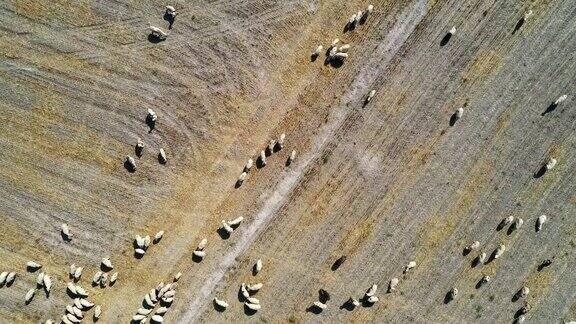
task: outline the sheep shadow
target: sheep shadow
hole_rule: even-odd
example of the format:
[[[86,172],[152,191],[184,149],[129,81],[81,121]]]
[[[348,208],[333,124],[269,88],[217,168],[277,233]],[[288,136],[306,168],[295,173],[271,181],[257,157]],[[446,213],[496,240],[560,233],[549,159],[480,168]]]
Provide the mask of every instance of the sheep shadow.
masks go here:
[[[516,222],[512,223],[509,227],[507,231],[507,235],[511,235],[517,228]]]
[[[107,267],[106,265],[105,265],[101,263],[100,266],[101,271],[106,272],[108,272],[114,268]]]
[[[313,53],[310,56],[310,60],[311,62],[315,62],[318,58],[321,55]]]
[[[552,261],[550,260],[546,260],[544,261],[538,265],[537,270],[539,272],[540,272],[546,268],[552,265]]]
[[[72,238],[69,236],[63,233],[65,232],[61,231],[60,233],[61,235],[61,239],[62,237],[63,241],[69,243],[67,242],[71,242]]]
[[[445,294],[443,302],[445,304],[449,304],[453,299],[450,291],[449,291]]]
[[[78,298],[78,296],[70,291],[67,287],[66,289],[66,294],[69,298],[73,299]],[[92,285],[94,286],[93,283]]]
[[[261,157],[258,157],[256,161],[256,167],[259,169],[265,168],[266,164]]]
[[[172,29],[173,24],[175,20],[175,17],[172,15],[167,12],[169,11],[165,11],[164,16],[163,14],[163,19],[169,23],[168,30]]]
[[[351,31],[355,30],[356,26],[355,25],[353,21],[353,23],[347,22],[343,29],[343,33],[351,32]]]
[[[323,309],[313,304],[314,305],[309,306],[306,310],[306,312],[309,312],[318,315],[322,313]]]
[[[518,301],[521,297],[521,292],[522,290],[521,289],[518,291],[512,296],[511,301],[514,302]]]
[[[241,288],[238,289],[237,297],[238,301],[242,303],[245,301],[246,301],[246,299],[243,294]]]
[[[550,104],[545,111],[541,113],[541,116],[545,116],[547,114],[552,112],[556,109],[558,105],[554,102]]]
[[[156,44],[162,42],[166,40],[166,38],[164,37],[157,36],[151,33],[151,34],[148,35],[148,38],[147,38],[150,43],[152,43]]]
[[[455,125],[458,119],[457,114],[458,113],[453,113],[450,118],[449,123],[449,124],[451,127]]]
[[[442,39],[440,43],[441,48],[442,47],[448,44],[452,37],[452,33],[447,33]]]
[[[285,163],[286,168],[287,167],[291,165],[293,161],[290,159],[290,158],[289,156]]]
[[[146,124],[149,128],[149,133],[151,133],[155,128],[156,124],[156,120],[153,120],[152,116],[148,114],[145,119],[145,122]]]
[[[124,162],[124,167],[128,172],[133,173],[137,170],[136,169],[132,164],[127,161]]]
[[[11,282],[6,282],[5,285],[7,287],[11,287],[14,283],[16,280],[12,280]],[[1,287],[0,285],[0,288],[4,286],[4,283]]]
[[[525,314],[524,307],[523,307],[519,309],[515,312],[514,317],[515,319],[520,317],[521,316]]]
[[[241,187],[243,183],[243,181],[239,179],[235,182],[234,188],[235,186],[235,189],[237,189]]]
[[[213,302],[213,306],[216,311],[221,313],[225,311],[226,308],[223,307],[217,304],[215,300]]]
[[[275,153],[280,152],[283,148],[283,146],[277,142],[276,143],[273,148],[273,153]]]
[[[245,303],[244,305],[244,314],[248,316],[252,316],[256,314],[257,312],[257,310],[253,310],[249,308]]]
[[[538,171],[534,173],[533,177],[536,179],[537,179],[543,176],[547,171],[546,166],[542,166]]]
[[[167,162],[167,160],[163,158],[161,153],[158,153],[157,157],[158,161],[161,165],[165,165]]]
[[[135,250],[134,253],[134,258],[138,259],[139,260],[143,258],[144,256],[144,254],[138,254]]]
[[[255,263],[252,268],[252,275],[255,276],[259,273],[258,272],[256,268],[257,266]]]
[[[328,292],[327,291],[323,289],[319,289],[318,293],[319,295],[319,299],[318,299],[321,303],[325,304],[330,300],[330,296]]]
[[[135,145],[135,155],[139,158],[141,158],[143,154],[144,147],[141,147],[137,145]]]
[[[522,17],[517,23],[514,28],[512,32],[512,36],[513,35],[524,25],[525,21],[524,17],[523,19]]]
[[[374,306],[375,303],[373,303],[369,301],[369,297],[365,296],[360,300],[362,307],[366,308],[370,308]]]
[[[221,239],[226,240],[230,238],[230,233],[228,233],[225,229],[221,227],[222,228],[218,228],[217,233],[220,237]]]
[[[344,309],[348,311],[353,311],[356,307],[353,303],[351,299],[348,299],[347,301],[342,304],[339,308],[342,309]]]
[[[496,231],[500,231],[509,224],[507,224],[507,220],[506,218],[504,219],[497,225],[496,230]]]
[[[168,308],[172,305],[173,301],[168,302],[164,300],[160,299],[160,301],[159,302],[161,307],[165,307]]]
[[[468,247],[465,247],[462,252],[462,255],[465,256],[469,255],[472,251],[473,250]]]
[[[485,283],[481,278],[476,284],[475,287],[476,289],[480,289]]]
[[[335,261],[331,267],[331,270],[334,271],[338,270],[342,264],[346,261],[347,257],[345,256],[341,256],[340,258]]]
[[[329,65],[334,68],[341,68],[344,64],[344,59],[339,59],[335,58],[337,59],[329,59],[328,62]]]
[[[37,268],[28,266],[26,268],[28,272],[33,273],[39,270],[41,268]]]
[[[203,258],[204,257],[202,257],[192,254],[192,261],[196,263],[198,263],[202,262]]]

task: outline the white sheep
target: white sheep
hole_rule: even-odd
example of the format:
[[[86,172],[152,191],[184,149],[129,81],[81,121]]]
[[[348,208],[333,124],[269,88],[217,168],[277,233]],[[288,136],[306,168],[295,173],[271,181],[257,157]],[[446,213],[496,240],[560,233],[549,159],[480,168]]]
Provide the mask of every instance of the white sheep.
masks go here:
[[[266,155],[264,150],[262,150],[259,157],[261,165],[264,166],[266,166]]]
[[[171,304],[173,302],[174,298],[172,297],[168,298],[163,298],[162,301],[167,304]]]
[[[163,306],[159,308],[158,308],[155,313],[156,314],[162,315],[166,313],[168,309],[167,307]]]
[[[526,316],[523,315],[519,316],[519,317],[515,319],[514,324],[521,324],[525,322],[525,317]]]
[[[88,294],[85,290],[85,289],[80,286],[77,285],[76,287],[75,285],[76,295],[82,297],[87,297],[88,295]]]
[[[98,320],[100,318],[101,314],[101,305],[100,307],[99,305],[94,308],[94,312],[93,316],[95,320]]]
[[[258,299],[254,297],[250,297],[246,298],[247,300],[247,302],[254,304],[260,304],[260,303],[259,299]]]
[[[150,25],[149,28],[150,31],[152,36],[164,39],[168,37],[168,33],[164,32],[161,28],[154,26]],[[152,121],[155,121],[155,119],[152,119]],[[149,113],[151,110],[152,109],[149,109]]]
[[[501,244],[495,251],[494,255],[494,259],[496,259],[498,258],[505,252],[506,248],[504,244]]]
[[[135,160],[131,156],[127,155],[125,161],[128,168],[132,170],[136,170],[137,169]]]
[[[166,13],[172,17],[173,19],[177,14],[177,13],[174,7],[169,5],[167,5],[166,8]]]
[[[151,313],[152,311],[152,309],[146,308],[140,308],[137,310],[137,314],[143,315],[147,315]]]
[[[524,298],[529,295],[530,290],[527,286],[523,286],[520,290],[518,295],[520,296],[518,297]]]
[[[250,291],[259,291],[263,286],[263,284],[262,283],[258,283],[256,284],[250,284],[246,285],[246,288]]]
[[[204,251],[200,251],[196,250],[193,252],[194,256],[195,256],[199,258],[204,258],[206,254],[206,252]]]
[[[65,308],[67,313],[69,313],[73,314],[74,312],[73,307],[75,306],[68,305],[67,304]]]
[[[234,230],[226,221],[222,220],[222,226],[223,224],[222,228],[229,234],[231,234]]]
[[[147,235],[143,238],[144,248],[146,249],[148,248],[151,242],[151,239],[149,235]]]
[[[245,302],[246,307],[247,307],[252,310],[257,311],[261,309],[261,305],[259,304],[254,304],[247,302]]]
[[[373,7],[374,9],[373,5],[368,5],[366,12],[367,14],[371,14],[373,11]]]
[[[76,266],[74,263],[70,265],[69,270],[69,274],[72,278],[73,277],[76,270]]]
[[[331,48],[337,47],[336,46],[340,41],[337,37],[336,40],[335,38],[331,44]]]
[[[334,54],[334,58],[336,59],[343,60],[347,58],[348,58],[348,53],[339,52],[339,53]]]
[[[489,282],[490,282],[491,278],[491,277],[487,275],[483,277],[482,277],[479,283],[480,287],[481,286]]]
[[[501,225],[501,227],[507,226],[513,223],[514,219],[515,219],[514,216],[509,216],[502,220]]]
[[[6,278],[6,283],[7,285],[11,285],[14,281],[16,277],[17,273],[15,272],[9,272],[9,273]]]
[[[177,282],[180,278],[182,275],[182,274],[183,273],[179,272],[174,276],[173,281],[173,282]]]
[[[327,308],[327,305],[326,304],[319,301],[316,301],[312,304],[318,308],[323,310]]]
[[[62,323],[67,324],[73,324],[73,322],[72,322],[68,319],[66,315],[62,315],[61,320]]]
[[[372,304],[378,302],[379,300],[380,299],[376,296],[371,296],[367,299],[368,303]]]
[[[159,315],[156,314],[152,316],[152,321],[159,323],[162,323],[163,321],[163,317]]]
[[[92,283],[95,285],[98,285],[100,282],[100,280],[102,276],[103,272],[99,271],[97,271],[93,277]]]
[[[456,288],[452,288],[449,293],[448,296],[449,299],[452,300],[456,298],[458,294],[458,289]]]
[[[72,294],[76,296],[77,294],[76,287],[73,283],[69,282],[67,284],[67,288]]]
[[[105,286],[108,280],[108,275],[107,273],[103,273],[101,278],[100,281],[100,286],[103,287]]]
[[[392,278],[390,281],[388,289],[388,292],[391,293],[391,292],[396,290],[396,288],[399,283],[399,279],[397,278]]]
[[[160,163],[164,164],[167,163],[167,157],[165,152],[163,148],[160,148],[159,153],[159,157]]]
[[[150,108],[148,108],[148,118],[153,122],[155,122],[157,119],[157,114]]]
[[[69,313],[68,315],[67,313],[66,317],[71,321],[69,322],[75,323],[79,323],[81,322],[80,319],[76,318],[76,316],[72,314]]]
[[[246,285],[247,284],[243,283],[241,285],[241,292],[244,298],[250,298],[250,295],[247,289],[246,290]]]
[[[349,44],[345,44],[338,48],[338,52],[348,52],[349,48],[350,50],[350,46]]]
[[[282,133],[279,137],[277,141],[277,146],[280,150],[283,149],[286,135],[284,134],[286,133]]]
[[[155,289],[151,289],[148,295],[150,299],[153,303],[156,303],[158,301],[158,297]],[[162,294],[165,292],[164,291],[160,290],[158,293],[159,295],[161,291]]]
[[[287,163],[288,165],[292,163],[294,160],[296,156],[296,152],[297,151],[293,150],[290,155],[287,161]]]
[[[153,308],[155,306],[155,302],[153,302],[148,294],[146,294],[144,298],[144,300],[147,306]]]
[[[43,286],[44,280],[44,273],[42,272],[38,274],[37,279],[36,281],[38,285]]]
[[[567,99],[567,95],[563,95],[559,97],[554,103],[554,105],[557,105],[563,102]]]
[[[155,243],[160,241],[163,237],[164,233],[163,229],[162,231],[157,232],[154,237],[154,241]]]
[[[109,281],[109,284],[112,285],[117,281],[118,276],[118,272],[116,272],[112,274]]]
[[[138,322],[143,320],[147,317],[145,315],[137,314],[132,317],[132,319],[133,321]]]
[[[34,296],[36,290],[32,288],[28,290],[25,296],[25,301],[26,303],[30,303]]]
[[[0,285],[1,285],[5,284],[7,276],[8,276],[8,272],[6,271],[5,271],[0,274]]]
[[[338,52],[338,48],[336,47],[332,47],[329,52],[328,57],[329,60],[333,59],[334,55]]]
[[[109,269],[113,269],[113,265],[109,257],[104,257],[101,262],[101,263],[105,268]]]
[[[246,172],[242,172],[238,178],[237,182],[239,183],[237,184],[242,184],[245,180],[247,176],[247,173]]]
[[[473,242],[464,249],[469,252],[475,250],[479,248],[480,244],[480,242],[479,241],[475,241]]]
[[[376,294],[378,286],[376,285],[378,284],[374,284],[367,290],[368,291],[364,294],[368,297],[374,296]]]
[[[72,313],[70,314],[73,314],[76,318],[81,319],[84,317],[81,310],[78,308],[74,306],[73,308],[72,306]]]
[[[37,270],[43,267],[42,266],[42,265],[34,261],[28,261],[26,264],[27,268],[28,268],[33,271]]]
[[[557,162],[558,161],[554,158],[550,158],[546,164],[545,167],[547,171],[551,170],[556,166]]]
[[[140,257],[142,257],[146,252],[145,250],[140,248],[136,248],[135,251],[136,255]]]
[[[47,293],[50,293],[52,285],[52,281],[49,275],[45,274],[43,277],[43,284],[45,289]]]
[[[66,223],[63,223],[61,226],[61,231],[65,238],[70,238],[72,236],[70,232],[69,227]]]
[[[260,272],[262,270],[263,264],[261,259],[259,259],[256,261],[255,268],[254,266],[255,272],[256,274]]]
[[[276,146],[276,141],[272,139],[271,141],[270,139],[268,146],[267,145],[267,150],[271,155],[274,151],[274,147]]]
[[[253,160],[250,158],[247,162],[244,168],[245,173],[246,172],[249,172],[251,169],[253,165]]]
[[[143,248],[144,246],[144,240],[140,235],[136,235],[135,237],[135,241],[136,245],[140,248]]]
[[[204,249],[206,246],[208,241],[207,238],[203,238],[205,239],[202,239],[200,243],[199,244],[198,243],[197,250],[204,250]]]
[[[513,228],[511,229],[515,230],[519,229],[523,224],[524,222],[522,218],[516,218],[516,219],[513,224]]]
[[[355,18],[354,22],[354,26],[358,26],[363,16],[363,12],[362,11],[358,11]]]
[[[354,306],[355,307],[359,306],[360,305],[360,301],[352,297],[350,297],[350,300],[349,298],[348,303]]]
[[[462,107],[461,107],[457,109],[455,113],[455,120],[460,120],[458,119],[462,118],[464,112],[464,108]]]
[[[538,232],[542,229],[543,225],[547,220],[547,216],[546,215],[543,215],[539,216],[536,222],[536,232]]]
[[[238,225],[242,222],[244,218],[241,216],[233,220],[228,222],[229,225],[232,226]]]
[[[456,27],[454,26],[449,30],[448,34],[454,35],[456,31]]]
[[[312,52],[311,56],[314,57],[318,57],[321,53],[323,51],[323,47],[324,46],[320,45]]]
[[[526,20],[530,17],[532,16],[533,12],[534,11],[531,10],[527,11],[524,15],[524,20]]]
[[[356,16],[358,15],[354,14],[349,18],[348,24],[349,26],[353,26],[356,20]]]
[[[220,307],[225,309],[229,306],[228,303],[223,300],[221,300],[215,297],[214,299],[214,303]]]
[[[406,266],[404,270],[404,273],[406,273],[417,265],[415,261],[410,261]]]
[[[75,280],[79,280],[81,277],[83,271],[83,267],[77,267],[74,272],[73,276]]]
[[[74,305],[75,306],[80,309],[83,309],[84,307],[81,302],[79,298],[75,298],[73,301]]]

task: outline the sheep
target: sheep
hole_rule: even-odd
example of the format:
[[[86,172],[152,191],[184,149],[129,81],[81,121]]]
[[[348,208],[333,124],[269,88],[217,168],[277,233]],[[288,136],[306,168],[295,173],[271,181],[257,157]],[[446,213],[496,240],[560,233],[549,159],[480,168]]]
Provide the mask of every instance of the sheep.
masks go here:
[[[87,297],[88,295],[88,294],[85,290],[85,289],[80,286],[75,286],[76,291],[76,295],[82,297]]]
[[[530,290],[527,286],[523,286],[518,292],[517,294],[518,298],[524,298],[529,295]]]
[[[140,248],[143,248],[144,246],[144,240],[140,235],[136,235],[135,237],[135,241],[136,245]]]
[[[250,310],[257,311],[261,309],[261,305],[259,304],[254,304],[247,302],[245,302],[246,307],[250,309]]]
[[[174,7],[169,5],[168,5],[164,8],[166,8],[166,14],[172,17],[172,20],[177,14],[177,13]]]
[[[161,282],[156,286],[155,291],[159,291],[164,287],[164,283],[162,282]]]
[[[327,305],[326,304],[319,301],[316,301],[312,304],[316,307],[322,310],[326,309],[327,307]]]
[[[276,145],[276,140],[272,139],[271,141],[270,139],[268,146],[266,147],[266,151],[268,155],[272,155],[270,154],[274,153],[274,148]]]
[[[74,313],[73,306],[69,305],[65,305],[67,306],[65,308],[67,313],[71,313],[72,314]]]
[[[138,257],[142,257],[146,252],[145,250],[138,248],[136,250],[135,248],[135,253]]]
[[[376,90],[371,90],[365,99],[365,104],[367,104],[371,101],[374,96],[376,92]]]
[[[54,321],[51,319],[49,319],[45,321],[45,324],[54,324]]]
[[[62,323],[67,324],[73,324],[67,317],[66,315],[62,315],[61,320]]]
[[[6,279],[6,283],[7,285],[11,285],[14,281],[16,277],[17,273],[15,272],[11,272],[7,275]]]
[[[110,286],[114,285],[117,280],[118,276],[118,272],[116,272],[112,274],[110,278],[109,283]]]
[[[334,59],[343,60],[347,58],[348,58],[348,53],[340,52],[333,55]]]
[[[347,304],[353,305],[355,307],[359,306],[361,302],[356,299],[352,297],[351,296],[347,302]]]
[[[246,301],[252,304],[260,304],[260,302],[257,298],[253,297],[249,297],[245,299],[248,300]]]
[[[363,16],[364,15],[362,11],[358,11],[355,18],[354,23],[354,27],[358,26],[359,25],[361,20]]]
[[[566,94],[561,96],[554,102],[554,105],[558,105],[563,102],[567,99],[567,95]]]
[[[36,290],[33,288],[28,290],[25,296],[25,302],[26,304],[30,303],[34,296]]]
[[[72,235],[71,234],[68,225],[65,223],[64,222],[61,226],[61,231],[65,239],[67,239],[71,238]]]
[[[523,224],[524,222],[522,218],[516,218],[516,219],[512,225],[511,228],[512,231],[519,229]]]
[[[318,57],[323,50],[323,46],[321,45],[319,45],[311,54],[312,59],[314,59]]]
[[[42,271],[37,277],[37,285],[42,286],[43,286],[44,280],[44,274]]]
[[[228,233],[229,234],[230,234],[235,230],[224,220],[222,220],[222,229]]]
[[[152,301],[150,295],[148,294],[146,294],[144,298],[145,304],[149,307],[153,308],[155,306],[155,302]]]
[[[162,164],[166,164],[167,162],[167,157],[165,152],[163,148],[160,148],[158,158],[160,163]]]
[[[345,44],[338,48],[338,52],[342,52],[344,53],[348,52],[349,48],[350,50],[350,46],[349,44]]]
[[[129,171],[135,171],[137,169],[135,160],[131,156],[127,155],[125,160],[125,164],[127,167]]]
[[[163,238],[164,232],[162,229],[161,231],[157,232],[154,237],[154,243],[157,243]]]
[[[262,150],[259,157],[260,163],[262,167],[266,166],[266,155],[264,150]]]
[[[173,281],[173,282],[177,282],[180,278],[182,275],[182,274],[183,273],[179,272],[174,276]]]
[[[78,308],[81,309],[85,308],[84,307],[80,301],[80,299],[79,298],[75,298],[73,301],[74,305]]]
[[[258,259],[255,264],[254,266],[254,270],[255,274],[259,273],[262,270],[263,264],[261,259]]]
[[[500,222],[500,223],[497,228],[499,230],[513,223],[514,219],[515,219],[514,216],[509,216],[505,218]]]
[[[284,146],[285,137],[286,137],[285,133],[281,133],[276,143],[276,148],[277,146],[278,150],[282,150]]]
[[[494,252],[494,259],[496,259],[498,258],[505,252],[506,248],[504,244],[501,244]]]
[[[366,14],[371,14],[373,10],[373,5],[368,5],[366,12]]]
[[[206,254],[206,252],[205,251],[201,251],[195,250],[193,253],[194,256],[200,258],[204,258]]]
[[[378,284],[374,284],[367,290],[368,291],[364,294],[368,297],[374,296],[377,291],[378,286],[376,285]]]
[[[138,322],[143,320],[147,317],[145,315],[137,314],[132,317],[132,321]]]
[[[480,244],[480,242],[478,241],[474,241],[469,245],[465,247],[465,252],[469,253],[470,252],[479,248]]]
[[[76,281],[80,279],[82,274],[83,268],[84,267],[77,267],[74,272],[74,273],[73,277]]]
[[[162,323],[163,321],[163,317],[159,315],[156,314],[152,316],[152,321],[159,323]]]
[[[140,157],[142,156],[144,148],[145,148],[145,143],[139,138],[136,145],[135,150],[137,156]]]
[[[550,158],[546,164],[545,167],[546,171],[550,171],[551,170],[556,166],[557,162],[558,161],[554,158]]]
[[[107,273],[103,273],[101,278],[100,281],[100,286],[103,287],[105,286],[108,280],[108,275]]]
[[[71,315],[72,314],[79,319],[82,319],[83,317],[82,311],[78,308],[74,306],[73,308],[72,306],[72,311]]]
[[[28,261],[26,264],[27,267],[29,271],[33,272],[43,267],[42,266],[42,265],[34,261]]]
[[[453,288],[449,291],[448,296],[448,300],[453,300],[457,297],[458,293],[458,289],[457,288]]]
[[[102,276],[103,272],[99,271],[97,271],[93,277],[92,284],[94,285],[98,285],[100,282],[100,280]]]
[[[214,299],[214,303],[221,308],[225,309],[229,306],[228,303],[223,300],[221,300],[216,297]]]
[[[536,232],[542,231],[541,230],[542,228],[544,223],[547,221],[547,217],[546,215],[542,215],[538,217],[536,223]]]
[[[331,44],[331,45],[330,49],[331,48],[337,47],[336,46],[340,41],[337,37],[336,40],[335,38]]]
[[[241,216],[233,220],[228,222],[228,223],[230,226],[234,226],[238,225],[242,222],[244,218]]]
[[[532,10],[528,10],[524,15],[517,23],[512,33],[513,34],[514,34],[521,28],[528,18],[532,16],[533,13]]]
[[[399,279],[397,278],[392,278],[390,281],[388,289],[389,294],[390,293],[396,290],[396,288],[399,283]]]
[[[243,171],[247,173],[250,171],[253,165],[253,161],[250,157],[247,162],[245,166]]]
[[[456,28],[454,25],[443,38],[440,43],[441,46],[445,46],[450,40],[455,33],[456,32]]]
[[[154,37],[162,39],[166,39],[168,37],[168,33],[164,32],[161,28],[154,26],[151,25],[149,26],[150,34]],[[153,121],[157,120],[154,118],[155,119],[150,119]],[[149,113],[151,110],[152,109],[149,109]],[[155,118],[155,113],[154,116]]]
[[[77,294],[76,287],[72,282],[68,282],[67,284],[67,288],[69,292],[76,296]]]
[[[244,298],[250,298],[250,295],[247,289],[246,290],[246,285],[247,284],[243,283],[241,285],[241,292]]]
[[[94,308],[94,312],[93,316],[95,321],[96,321],[100,318],[101,314],[101,306],[99,305]]]
[[[355,23],[357,15],[355,14],[353,14],[349,19],[348,24],[351,28],[352,27],[356,24]]]
[[[329,52],[328,55],[328,60],[334,59],[333,58],[336,53],[338,53],[338,51],[337,47],[332,47]]]
[[[140,308],[137,310],[137,314],[143,315],[147,315],[151,313],[152,311],[152,309]]]
[[[163,298],[162,301],[166,304],[171,304],[173,302],[174,298],[172,297],[168,298]]]
[[[417,265],[415,261],[410,261],[412,262],[409,262],[406,266],[404,270],[404,273],[406,273]]]
[[[454,25],[449,31],[448,33],[452,35],[455,34],[456,30],[456,28]]]
[[[168,308],[163,306],[163,307],[158,308],[155,313],[155,314],[162,315],[166,313],[168,309]]]
[[[247,176],[247,173],[246,172],[242,172],[238,178],[237,181],[238,185],[241,185],[245,180]]]
[[[517,313],[521,315],[523,315],[527,313],[531,310],[531,305],[527,303],[523,306],[523,307],[519,309]]]
[[[207,242],[208,242],[206,238],[204,238],[204,240],[203,238],[199,244],[198,243],[197,250],[204,250],[205,246],[206,248]]]
[[[489,282],[490,282],[491,279],[490,276],[486,275],[487,276],[482,277],[479,282],[478,285],[478,287],[480,287]]]
[[[153,303],[156,303],[158,301],[158,297],[155,289],[151,289],[148,295],[150,299]],[[165,291],[162,291],[162,295],[164,292]],[[160,292],[157,293],[160,294]]]
[[[66,316],[70,322],[75,323],[80,323],[81,321],[72,314],[68,313],[70,314],[67,314]]]
[[[521,324],[525,322],[525,317],[526,316],[522,315],[518,317],[517,317],[514,322],[514,324]]]
[[[8,273],[9,272],[5,271],[0,274],[0,286],[5,284],[7,276],[8,276]]]
[[[246,285],[246,288],[250,291],[259,291],[263,286],[263,284],[262,283],[258,283],[256,284],[252,284],[252,285],[250,284]]]
[[[368,298],[367,301],[368,303],[373,304],[379,301],[379,298],[376,296],[372,296]]]
[[[297,151],[293,150],[287,160],[286,164],[289,165],[293,162],[296,156],[296,152]]]
[[[464,111],[463,107],[458,108],[455,112],[455,119],[456,121],[460,119],[461,118],[462,118]]]
[[[49,275],[44,275],[43,278],[43,283],[46,293],[50,293],[52,285],[52,281]]]
[[[74,263],[70,265],[69,270],[69,276],[72,277],[73,277],[77,267],[76,266]]]
[[[112,263],[109,257],[104,257],[101,262],[102,266],[103,266],[107,269],[112,269],[114,268]]]

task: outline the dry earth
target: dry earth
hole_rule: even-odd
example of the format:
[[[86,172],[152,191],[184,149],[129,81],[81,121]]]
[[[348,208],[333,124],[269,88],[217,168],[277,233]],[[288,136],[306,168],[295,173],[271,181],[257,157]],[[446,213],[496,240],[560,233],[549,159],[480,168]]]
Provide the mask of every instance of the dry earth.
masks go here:
[[[11,287],[0,288],[0,319],[13,324],[59,319],[70,300],[65,291],[69,263],[85,267],[81,285],[87,287],[103,256],[110,256],[120,276],[115,287],[89,288],[90,299],[103,307],[102,323],[129,322],[145,294],[160,281],[168,282],[176,272],[183,272],[174,302],[164,322],[332,322],[509,323],[525,301],[512,301],[512,296],[524,285],[530,286],[528,322],[561,323],[576,319],[576,161],[576,19],[574,0],[458,0],[376,1],[374,14],[354,31],[343,31],[349,15],[368,6],[367,1],[179,0],[171,3],[180,12],[166,42],[149,42],[147,24],[168,28],[162,17],[166,2],[131,0],[7,0],[0,3],[0,219],[0,271],[16,270],[19,276]],[[253,170],[241,188],[233,187],[248,157],[254,158],[279,133],[287,133],[286,148],[268,158],[268,166]],[[310,52],[320,43],[326,48],[335,37],[352,45],[349,59],[338,68],[310,61]],[[23,296],[35,283],[36,273],[26,273],[25,262],[36,259],[55,282],[50,298],[39,292],[28,306]],[[257,294],[263,309],[255,314],[246,313],[237,295],[241,282],[263,282],[265,287]],[[481,241],[481,249],[489,254],[502,242],[508,249],[501,258],[475,268],[470,265],[478,251],[464,257],[461,250],[473,240]],[[350,311],[339,307],[351,296],[358,298],[374,283],[379,284],[380,303]],[[167,233],[141,260],[134,259],[132,241],[135,235],[152,235],[162,229]],[[133,155],[138,137],[147,144],[135,174],[123,168],[125,155]],[[244,216],[245,222],[226,240],[217,233],[221,220]],[[524,218],[525,226],[513,233],[495,230],[500,220],[510,215]],[[306,310],[317,298],[320,287],[331,293],[328,309],[319,314]],[[201,263],[192,262],[191,253],[203,237],[208,238],[207,256]],[[534,172],[552,155],[559,161],[555,169],[536,179]],[[159,114],[157,128],[150,132],[144,121],[149,107]],[[225,312],[216,312],[211,301],[215,295],[231,304]],[[68,223],[74,236],[68,244],[59,236],[61,223]],[[384,292],[391,277],[400,277],[399,289],[391,295]],[[463,118],[450,127],[450,116],[460,106],[466,107]],[[529,8],[535,12],[515,34],[511,31]],[[264,270],[254,278],[250,268],[259,257],[264,261]],[[562,93],[569,98],[550,113],[542,114]],[[541,213],[550,219],[538,234],[533,225]],[[454,286],[460,291],[456,300],[445,305],[444,296]],[[439,44],[452,25],[458,30],[446,46]],[[156,155],[161,146],[168,154],[168,164],[159,164]],[[474,286],[483,275],[490,275],[493,281],[478,290]],[[368,106],[361,103],[371,88],[378,92]],[[401,271],[411,259],[419,265],[405,276]],[[335,272],[330,267],[343,254],[348,260]],[[554,264],[540,272],[536,268],[543,260],[553,258]],[[299,155],[289,168],[284,162],[294,148]]]

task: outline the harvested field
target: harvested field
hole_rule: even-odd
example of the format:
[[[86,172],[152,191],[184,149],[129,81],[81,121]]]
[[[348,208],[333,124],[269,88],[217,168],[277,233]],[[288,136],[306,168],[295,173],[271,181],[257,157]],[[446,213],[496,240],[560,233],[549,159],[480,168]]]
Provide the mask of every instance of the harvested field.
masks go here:
[[[85,268],[78,284],[87,289],[90,301],[102,308],[102,323],[130,322],[149,290],[181,273],[174,300],[163,320],[169,323],[292,322],[449,323],[512,323],[517,311],[528,301],[527,323],[564,323],[576,319],[576,98],[576,8],[571,0],[513,0],[297,1],[251,0],[213,1],[8,0],[0,3],[0,217],[0,271],[17,271],[14,285],[0,287],[0,322],[35,323],[60,319],[72,301],[66,291],[70,263]],[[319,44],[327,51],[333,38],[351,46],[344,64],[324,64],[324,52],[313,62],[309,56]],[[253,159],[282,133],[287,134],[283,149],[266,157],[267,166],[254,165],[241,185],[236,182],[249,158]],[[104,257],[111,258],[119,279],[111,288],[89,286]],[[239,290],[242,283],[264,283],[256,295],[263,307],[257,313],[246,310]],[[166,234],[139,259],[134,257],[134,236],[154,235],[162,229]],[[376,282],[380,301],[349,310],[341,306],[351,297],[358,299]],[[38,290],[29,305],[24,302],[25,293],[36,286],[38,272],[49,274],[53,282],[50,297]],[[344,30],[349,17],[373,3],[375,11],[354,30]],[[477,266],[471,264],[480,251],[489,255],[502,243],[507,249],[501,257]],[[517,231],[495,228],[508,215],[525,220]],[[318,299],[319,288],[328,291],[331,298],[322,312],[308,308]],[[179,11],[171,30],[162,16],[168,3]],[[218,228],[241,215],[245,220],[229,235]],[[150,38],[149,23],[170,32],[165,40]],[[209,239],[202,261],[191,258],[201,239]],[[26,272],[26,262],[33,259],[43,265],[41,271]],[[159,116],[153,130],[145,123],[150,108]],[[559,161],[553,169],[539,175],[540,168],[552,157]],[[513,296],[524,284],[530,288],[530,295],[517,301]],[[535,232],[535,220],[542,214],[549,216],[541,231]],[[214,296],[230,304],[224,312],[214,309]],[[135,173],[123,167],[127,154],[135,158]],[[481,248],[463,256],[463,249],[477,239]],[[62,223],[68,224],[72,237],[66,242],[60,233]],[[400,278],[395,292],[385,293],[391,278]],[[445,295],[454,287],[460,291],[454,300],[446,303]],[[514,27],[529,9],[534,12],[517,31]],[[261,258],[264,268],[254,277],[251,267]],[[134,151],[139,138],[145,145],[141,158]],[[552,110],[549,106],[564,93],[568,98]],[[453,25],[457,30],[445,45],[442,40]],[[342,255],[348,257],[336,271],[330,269]],[[489,274],[491,281],[477,289],[478,280]],[[290,166],[285,163],[293,149],[298,153]],[[166,151],[166,164],[159,163],[159,149]],[[453,113],[463,106],[463,116],[454,122]],[[376,95],[366,105],[365,98],[373,88]],[[403,274],[410,260],[418,266]],[[92,311],[86,311],[84,323],[92,321]],[[549,258],[553,263],[539,270],[539,265]]]

